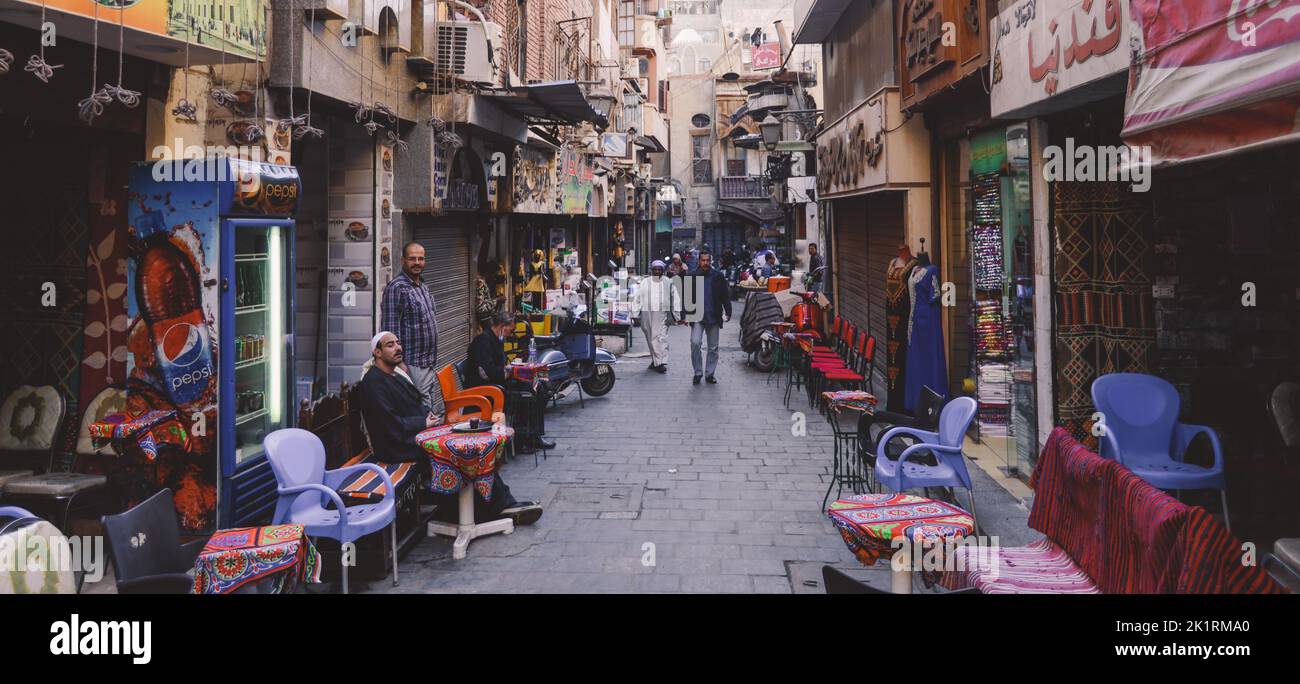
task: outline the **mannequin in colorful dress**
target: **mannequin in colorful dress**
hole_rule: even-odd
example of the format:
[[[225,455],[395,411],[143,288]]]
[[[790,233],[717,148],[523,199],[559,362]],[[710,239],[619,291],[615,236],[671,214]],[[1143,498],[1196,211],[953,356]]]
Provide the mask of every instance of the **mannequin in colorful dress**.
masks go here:
[[[887,362],[887,409],[898,414],[903,411],[907,346],[907,333],[911,317],[912,302],[908,286],[908,279],[917,262],[906,242],[901,242],[898,247],[898,256],[890,262],[886,275],[886,308],[887,338],[886,342]]]
[[[921,388],[927,386],[941,394],[947,394],[947,375],[940,302],[941,291],[938,267],[930,262],[928,255],[922,251],[908,279],[908,288],[914,305],[908,331],[907,370],[904,387],[904,409],[910,412],[914,410],[921,394]]]

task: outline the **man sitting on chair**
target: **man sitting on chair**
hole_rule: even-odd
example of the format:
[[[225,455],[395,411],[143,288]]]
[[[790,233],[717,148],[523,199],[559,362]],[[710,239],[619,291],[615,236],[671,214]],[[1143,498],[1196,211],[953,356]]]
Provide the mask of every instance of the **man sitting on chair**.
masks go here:
[[[469,345],[467,371],[464,383],[467,388],[485,385],[496,385],[506,391],[508,408],[515,413],[514,424],[518,431],[518,452],[526,454],[533,453],[536,448],[555,449],[555,442],[544,437],[545,429],[544,416],[545,400],[526,385],[509,380],[506,373],[508,365],[504,349],[504,338],[515,328],[515,319],[510,311],[497,312],[491,321],[491,326],[483,330]]]
[[[364,423],[376,455],[385,463],[414,462],[427,471],[429,467],[428,456],[415,440],[417,434],[429,428],[443,423],[442,417],[426,410],[422,403],[422,398],[404,365],[402,347],[396,336],[390,332],[381,332],[372,339],[372,358],[357,390]],[[529,501],[516,501],[498,471],[494,479],[491,503],[475,493],[475,519],[482,520],[510,517],[517,525],[534,523],[542,514],[541,506]],[[456,496],[434,495],[439,510],[435,516],[454,522],[458,514]]]

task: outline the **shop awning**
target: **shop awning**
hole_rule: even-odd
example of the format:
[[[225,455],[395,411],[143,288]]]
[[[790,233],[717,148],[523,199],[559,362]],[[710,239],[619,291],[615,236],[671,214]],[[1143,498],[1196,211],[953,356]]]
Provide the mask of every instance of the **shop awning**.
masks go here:
[[[635,142],[637,145],[648,150],[653,153],[661,153],[666,151],[666,149],[656,138],[645,136],[638,136]]]
[[[805,16],[799,21],[793,40],[794,44],[822,44],[834,28],[840,17],[850,4],[852,0],[813,0]]]
[[[601,128],[608,127],[607,118],[596,111],[579,85],[574,81],[557,81],[530,85],[514,87],[507,93],[491,95],[492,101],[498,106],[521,117],[530,124],[578,125],[584,122],[590,122]]]
[[[1180,4],[1176,12],[1159,0],[1131,0],[1134,19],[1141,28],[1142,49],[1138,61],[1137,77],[1130,82],[1123,135],[1128,145],[1152,148],[1152,165],[1160,166],[1220,156],[1300,140],[1300,20],[1294,20],[1297,8],[1290,5],[1244,4],[1234,0],[1209,0]]]

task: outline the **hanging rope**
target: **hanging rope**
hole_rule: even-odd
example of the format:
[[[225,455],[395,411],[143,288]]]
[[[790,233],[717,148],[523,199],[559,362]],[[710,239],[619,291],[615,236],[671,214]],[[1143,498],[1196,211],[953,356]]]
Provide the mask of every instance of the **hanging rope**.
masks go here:
[[[175,117],[197,123],[197,109],[195,105],[189,101],[188,78],[190,67],[190,42],[193,37],[187,34],[185,46],[185,64],[183,77],[184,89],[184,93],[182,98],[178,102],[171,112]],[[190,22],[194,23],[192,17]]]
[[[307,111],[304,121],[300,124],[296,124],[293,133],[294,139],[300,140],[307,136],[318,138],[324,136],[324,131],[311,125],[312,99],[311,81],[312,79],[311,66],[313,46],[309,43],[306,47],[307,53],[306,69],[307,73]],[[310,8],[310,24],[313,38],[315,33],[315,7]]]
[[[0,76],[9,73],[10,65],[13,62],[14,58],[13,54],[7,50],[0,48]]]
[[[400,113],[403,96],[401,90],[401,79],[399,75],[397,92],[393,95],[396,101],[396,121],[394,129],[386,132],[386,143],[388,147],[393,148],[395,153],[398,151],[406,151],[408,145],[406,141],[402,140],[400,134],[401,118]],[[402,23],[402,16],[403,7],[399,5],[398,25],[400,33],[400,27]]]
[[[262,66],[260,61],[254,60],[255,75],[253,85],[253,121],[245,130],[249,144],[260,143],[265,137],[263,126],[265,119],[263,92],[263,81],[261,71]],[[263,1],[263,27],[269,26],[268,5]]]
[[[98,58],[98,3],[94,3],[91,91],[89,96],[78,104],[80,118],[88,124],[92,124],[94,119],[102,114],[104,110],[104,105],[112,101],[112,96],[105,90],[96,90]]]
[[[45,45],[42,37],[39,48],[39,54],[30,56],[24,70],[32,74],[43,82],[48,83],[50,78],[54,75],[54,69],[60,68],[64,65],[49,65],[45,59]],[[8,65],[3,58],[7,53],[11,62],[13,58],[12,55],[0,49],[0,69],[0,73],[8,72]],[[46,1],[42,0],[41,19],[42,32],[46,23]]]
[[[123,85],[124,77],[124,21],[125,3],[119,2],[119,34],[118,79],[116,85],[105,84],[104,89],[110,96],[115,98],[122,104],[131,109],[139,105],[141,92],[126,89]]]
[[[230,90],[220,86],[214,73],[213,78],[214,87],[209,91],[209,96],[216,105],[223,107],[234,113],[234,106],[237,101],[236,95]],[[226,77],[225,66],[226,68],[226,42],[224,36],[217,36],[221,45],[220,78],[224,80]],[[200,35],[202,31],[200,28]]]

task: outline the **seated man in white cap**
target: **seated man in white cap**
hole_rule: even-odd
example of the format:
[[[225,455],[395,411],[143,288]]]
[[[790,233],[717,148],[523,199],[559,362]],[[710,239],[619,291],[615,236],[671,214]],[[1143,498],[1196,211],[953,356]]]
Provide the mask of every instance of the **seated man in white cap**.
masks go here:
[[[372,360],[357,388],[361,411],[371,444],[380,460],[386,463],[414,462],[424,469],[429,469],[428,456],[415,441],[416,434],[428,428],[442,423],[442,418],[428,411],[422,404],[422,398],[404,366],[402,346],[393,333],[385,331],[372,337]],[[509,517],[517,524],[529,524],[541,517],[542,507],[532,502],[515,500],[499,472],[494,479],[491,502],[485,501],[481,495],[475,494],[475,517],[479,520]],[[438,516],[454,521],[457,515],[457,505],[455,496],[437,495]]]

